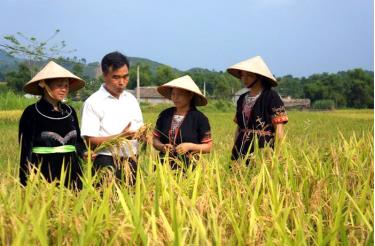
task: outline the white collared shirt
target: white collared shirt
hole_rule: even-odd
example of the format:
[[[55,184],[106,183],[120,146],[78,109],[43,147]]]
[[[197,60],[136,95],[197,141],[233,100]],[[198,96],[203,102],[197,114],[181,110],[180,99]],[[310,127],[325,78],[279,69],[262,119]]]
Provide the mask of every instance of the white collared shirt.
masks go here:
[[[143,117],[138,103],[135,97],[127,91],[123,91],[119,98],[114,97],[107,91],[103,85],[102,85],[99,90],[90,96],[84,103],[82,114],[81,133],[82,137],[86,136],[93,137],[105,137],[115,135],[121,133],[124,128],[131,122],[130,131],[137,131],[143,124]],[[137,154],[138,144],[137,140],[130,140],[129,144],[125,144],[121,149],[120,156],[132,156],[133,154]],[[110,150],[103,150],[97,154],[111,155]]]

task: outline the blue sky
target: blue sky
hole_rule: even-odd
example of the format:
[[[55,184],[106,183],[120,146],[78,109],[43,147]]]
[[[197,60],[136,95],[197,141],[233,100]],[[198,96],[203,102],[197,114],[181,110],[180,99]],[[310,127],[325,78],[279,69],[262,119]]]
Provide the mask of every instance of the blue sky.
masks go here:
[[[141,0],[132,1],[124,0],[109,0],[105,1],[95,0],[0,0],[0,36],[21,32],[28,36],[33,35],[41,40],[47,38],[57,29],[61,30],[55,41],[65,40],[69,48],[78,50],[70,55],[85,58],[89,61],[100,61],[103,55],[114,50],[118,50],[128,55],[146,58],[184,70],[196,67],[219,70],[223,70],[228,66],[255,55],[261,55],[276,76],[291,74],[295,76],[308,76],[314,73],[333,72],[355,68],[373,70],[374,62],[374,8],[372,0],[239,0],[224,1],[204,0],[180,0],[176,1],[166,0],[153,1]],[[5,43],[1,38],[0,43]]]

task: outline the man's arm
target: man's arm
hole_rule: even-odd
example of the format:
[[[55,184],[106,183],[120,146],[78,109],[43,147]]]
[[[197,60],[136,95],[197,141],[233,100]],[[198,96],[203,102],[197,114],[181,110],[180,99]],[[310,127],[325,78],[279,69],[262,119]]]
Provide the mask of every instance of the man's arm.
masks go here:
[[[97,110],[95,110],[93,105],[89,102],[85,102],[82,113],[82,121],[81,134],[85,139],[87,143],[92,149],[106,142],[118,137],[123,137],[132,138],[136,132],[130,130],[131,122],[118,134],[113,135],[109,136],[99,136],[100,122]]]
[[[85,140],[89,143],[91,147],[95,147],[100,145],[115,138],[121,137],[125,137],[129,139],[133,138],[136,132],[134,131],[130,131],[131,123],[129,123],[122,131],[121,133],[115,135],[98,137],[94,136],[85,136]]]

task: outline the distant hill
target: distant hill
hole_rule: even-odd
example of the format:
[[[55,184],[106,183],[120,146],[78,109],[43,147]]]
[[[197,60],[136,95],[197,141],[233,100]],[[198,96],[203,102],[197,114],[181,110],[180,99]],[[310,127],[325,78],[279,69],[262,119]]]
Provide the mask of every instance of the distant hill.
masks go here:
[[[4,50],[0,49],[0,80],[4,78],[6,73],[13,70],[17,70],[17,64],[24,60],[15,57],[9,56]],[[149,59],[137,57],[128,57],[131,66],[134,66],[139,63],[146,64],[149,66],[152,73],[155,74],[158,67],[165,65],[158,62],[153,61]],[[90,63],[84,64],[84,69],[83,74],[90,78],[94,78],[101,74],[100,67],[100,62],[92,62]],[[72,69],[74,65],[75,61],[67,60],[60,64],[68,69]],[[47,62],[41,62],[37,65],[42,66]],[[178,69],[172,68],[173,70],[178,71]]]
[[[13,57],[8,55],[4,50],[0,49],[0,81],[5,79],[5,74],[13,70],[17,67],[17,65],[20,60],[20,59]]]
[[[141,58],[137,57],[129,57],[130,66],[137,65],[135,64],[141,63],[149,65],[150,69],[152,73],[155,73],[157,68],[160,66],[164,65],[164,64],[150,60],[150,59]]]
[[[194,67],[196,68],[192,68],[186,71],[186,72],[193,73],[204,73],[208,72],[209,73],[213,71],[204,68],[200,68]]]
[[[21,59],[8,55],[7,52],[1,49],[0,50],[0,63],[8,63],[19,62]]]

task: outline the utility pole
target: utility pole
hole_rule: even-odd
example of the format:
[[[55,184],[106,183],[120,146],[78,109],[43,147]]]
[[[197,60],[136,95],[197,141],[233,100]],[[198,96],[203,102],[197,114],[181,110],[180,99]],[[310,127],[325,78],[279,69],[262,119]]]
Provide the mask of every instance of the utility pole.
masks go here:
[[[136,96],[139,103],[140,101],[140,83],[139,68],[139,64],[137,67],[137,81],[136,92]]]
[[[203,94],[205,97],[206,95],[206,83],[204,81]]]

